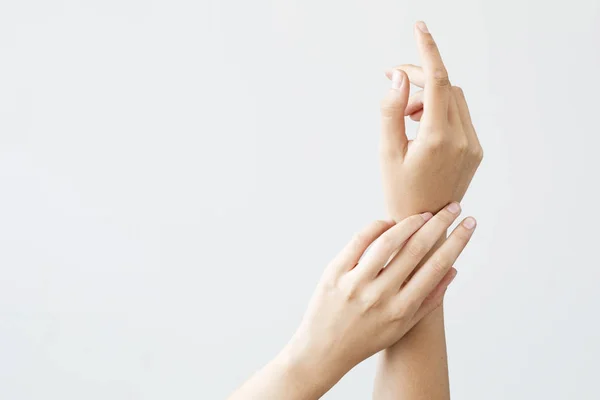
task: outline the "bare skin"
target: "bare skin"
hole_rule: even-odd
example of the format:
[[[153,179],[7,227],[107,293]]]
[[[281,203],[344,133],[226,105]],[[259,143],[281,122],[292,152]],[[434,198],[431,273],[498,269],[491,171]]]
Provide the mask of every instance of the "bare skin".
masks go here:
[[[356,365],[372,355],[396,343],[414,326],[441,303],[445,291],[456,273],[452,266],[472,236],[476,223],[471,216],[462,221],[440,248],[423,264],[423,260],[460,213],[460,205],[452,203],[433,216],[428,212],[408,217],[397,223],[390,221],[377,221],[355,236],[326,268],[314,293],[300,327],[288,344],[276,358],[259,371],[231,396],[230,400],[318,399]]]
[[[418,22],[415,28],[415,35],[423,67],[411,65],[401,65],[385,72],[392,81],[392,86],[382,105],[381,165],[386,205],[390,216],[397,221],[409,215],[427,210],[438,210],[449,202],[462,199],[483,157],[482,149],[472,124],[464,94],[460,88],[452,86],[436,44],[424,23]],[[374,399],[445,400],[450,398],[449,391],[447,359],[442,306],[438,307],[421,321],[399,341],[382,352],[374,387]],[[405,128],[405,116],[420,122],[417,137],[412,141],[407,140]],[[410,83],[424,89],[409,97]],[[436,246],[443,246],[443,237]]]

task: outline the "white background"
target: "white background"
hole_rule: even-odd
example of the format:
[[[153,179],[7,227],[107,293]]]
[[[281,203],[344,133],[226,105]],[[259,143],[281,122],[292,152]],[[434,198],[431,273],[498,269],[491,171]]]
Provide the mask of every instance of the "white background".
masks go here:
[[[279,351],[293,332],[323,267],[351,236],[369,221],[385,216],[377,160],[379,102],[389,85],[382,70],[397,63],[419,62],[412,35],[414,21],[424,19],[440,45],[452,82],[464,88],[486,156],[462,207],[479,220],[479,229],[457,267],[460,273],[447,295],[447,325],[452,393],[455,399],[597,399],[600,349],[598,236],[599,212],[600,3],[596,1],[482,1],[200,0],[0,1],[0,399],[222,399]],[[329,399],[369,399],[375,364],[372,358],[352,371],[325,397]]]

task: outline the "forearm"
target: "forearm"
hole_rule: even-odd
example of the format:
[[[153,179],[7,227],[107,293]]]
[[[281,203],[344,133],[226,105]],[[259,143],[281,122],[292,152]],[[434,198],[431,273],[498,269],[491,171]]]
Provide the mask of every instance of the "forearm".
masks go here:
[[[400,340],[380,353],[374,387],[373,399],[378,400],[446,400],[450,399],[447,356],[444,325],[443,308],[439,307],[419,322]],[[401,219],[405,215],[411,212],[412,207],[404,205],[401,209],[397,208],[389,210],[394,219]],[[434,210],[440,207],[440,202],[431,203],[426,205]],[[439,247],[444,242],[445,237],[439,240],[435,248]]]
[[[439,308],[423,319],[398,342],[381,353],[378,365],[373,398],[377,400],[395,400],[399,399],[408,400],[449,400],[449,388],[447,358],[443,314],[443,308]]]
[[[295,350],[286,348],[274,359],[256,373],[233,394],[229,398],[229,400],[277,400],[281,399],[298,400],[307,400],[318,399],[328,391],[342,376],[334,376],[333,370],[323,371],[316,357],[312,361],[310,355],[301,354]]]

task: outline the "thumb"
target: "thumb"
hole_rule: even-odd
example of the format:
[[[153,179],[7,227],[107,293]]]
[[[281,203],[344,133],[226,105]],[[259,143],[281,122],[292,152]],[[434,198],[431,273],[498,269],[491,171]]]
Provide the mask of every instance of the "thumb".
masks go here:
[[[405,128],[405,110],[408,104],[409,90],[410,89],[409,80],[405,72],[399,69],[394,69],[392,73],[392,78],[391,87],[381,104],[382,132],[381,145],[383,154],[395,156],[402,156],[405,154],[408,141]]]

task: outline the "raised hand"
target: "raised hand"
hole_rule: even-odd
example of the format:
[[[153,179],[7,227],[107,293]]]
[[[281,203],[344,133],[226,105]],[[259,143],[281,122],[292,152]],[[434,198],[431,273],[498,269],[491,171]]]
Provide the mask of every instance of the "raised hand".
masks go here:
[[[419,67],[412,65],[401,65],[385,72],[391,80],[391,88],[381,105],[382,120],[381,163],[386,204],[390,215],[396,219],[427,210],[436,210],[451,201],[461,201],[483,157],[483,152],[472,123],[467,104],[462,89],[452,85],[436,44],[424,23],[420,22],[415,30],[417,44],[423,65]],[[411,141],[407,139],[405,127],[405,115],[421,122],[416,138]],[[412,95],[409,100],[410,83],[424,89]]]

